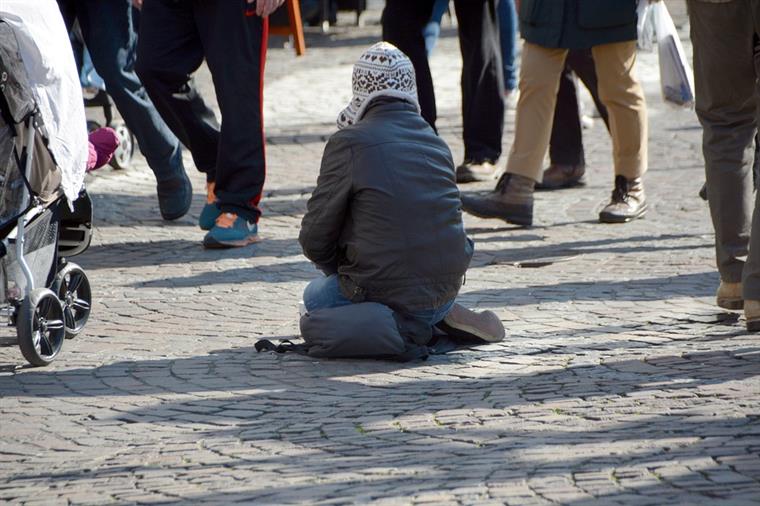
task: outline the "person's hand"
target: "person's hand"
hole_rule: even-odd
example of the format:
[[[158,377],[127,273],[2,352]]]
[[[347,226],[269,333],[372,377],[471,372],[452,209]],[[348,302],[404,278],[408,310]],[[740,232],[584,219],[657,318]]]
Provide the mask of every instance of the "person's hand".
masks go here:
[[[256,2],[256,14],[262,17],[265,17],[269,15],[282,5],[285,0],[246,0],[250,4]]]
[[[132,0],[132,4],[135,8],[140,9],[141,9],[143,4],[143,0]]]

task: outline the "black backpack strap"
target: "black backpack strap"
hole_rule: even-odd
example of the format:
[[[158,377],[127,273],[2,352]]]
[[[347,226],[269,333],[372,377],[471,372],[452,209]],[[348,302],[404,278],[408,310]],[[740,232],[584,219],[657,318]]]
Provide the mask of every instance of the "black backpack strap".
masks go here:
[[[288,340],[282,340],[279,344],[275,344],[266,339],[261,339],[254,344],[255,348],[257,352],[268,351],[279,353],[294,352],[306,355],[308,354],[308,347],[303,344],[295,344]]]
[[[288,340],[283,340],[278,345],[266,339],[260,339],[254,345],[257,352],[274,352],[279,354],[283,354],[289,352],[294,352],[303,355],[308,355],[309,346],[305,344],[295,344]],[[376,359],[400,362],[408,362],[418,360],[425,361],[432,352],[425,346],[418,346],[410,342],[403,353],[397,355],[379,356]]]
[[[438,335],[433,337],[433,338],[428,346],[430,355],[442,355],[464,347],[462,342],[445,335]]]
[[[430,352],[426,346],[419,346],[408,342],[406,349],[400,354],[386,357],[389,360],[399,362],[407,362],[419,360],[424,362],[430,356]]]

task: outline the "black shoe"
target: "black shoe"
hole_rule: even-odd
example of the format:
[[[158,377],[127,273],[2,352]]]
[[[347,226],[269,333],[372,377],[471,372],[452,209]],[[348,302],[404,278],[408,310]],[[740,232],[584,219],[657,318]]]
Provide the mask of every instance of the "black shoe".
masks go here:
[[[525,226],[531,226],[533,214],[533,197],[534,181],[528,178],[514,174],[506,173],[501,177],[494,190],[482,197],[461,195],[463,210],[468,213],[483,218],[498,218],[510,223]]]
[[[157,193],[161,215],[164,220],[175,220],[180,218],[188,212],[192,202],[192,185],[187,175],[183,172],[182,176],[157,183]]]

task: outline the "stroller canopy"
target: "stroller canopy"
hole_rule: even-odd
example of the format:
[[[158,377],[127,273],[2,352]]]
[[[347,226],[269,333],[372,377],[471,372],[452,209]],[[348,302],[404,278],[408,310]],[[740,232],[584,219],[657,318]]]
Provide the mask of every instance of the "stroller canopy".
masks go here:
[[[88,153],[86,122],[80,83],[66,28],[55,0],[0,0],[0,19],[13,28],[31,89],[44,125],[49,148],[61,172],[61,188],[70,202],[76,199],[82,187]]]

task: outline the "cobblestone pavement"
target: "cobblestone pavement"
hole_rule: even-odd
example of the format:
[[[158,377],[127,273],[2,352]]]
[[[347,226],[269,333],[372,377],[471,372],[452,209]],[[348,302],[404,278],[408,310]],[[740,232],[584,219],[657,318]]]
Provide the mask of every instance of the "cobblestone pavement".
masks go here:
[[[78,259],[90,275],[96,299],[92,318],[83,336],[66,342],[59,358],[49,368],[26,368],[10,329],[0,334],[0,503],[43,503],[254,502],[496,504],[760,504],[760,341],[745,332],[741,316],[719,310],[712,300],[717,283],[708,210],[696,194],[702,183],[700,132],[693,112],[668,109],[658,97],[656,55],[642,54],[638,65],[650,103],[650,171],[646,180],[652,207],[646,219],[625,225],[599,225],[595,216],[611,189],[610,142],[599,120],[586,134],[589,186],[537,195],[537,226],[525,230],[469,217],[465,221],[478,249],[460,298],[468,307],[494,309],[509,329],[506,341],[407,365],[370,361],[318,361],[295,355],[256,354],[255,339],[297,337],[297,305],[302,288],[317,273],[300,253],[296,237],[326,138],[333,132],[334,117],[349,96],[350,64],[379,33],[374,10],[366,28],[309,36],[309,55],[299,60],[283,48],[270,51],[266,104],[269,170],[261,244],[233,251],[203,251],[196,222],[202,202],[202,178],[193,171],[196,196],[191,215],[172,225],[159,221],[152,177],[143,162],[125,172],[102,171],[88,182],[97,209],[94,245]],[[462,155],[458,84],[459,58],[454,29],[448,27],[432,62],[441,112],[440,130],[459,160]],[[504,145],[508,149],[513,133],[510,115]],[[464,190],[485,190],[491,185],[479,184]]]

